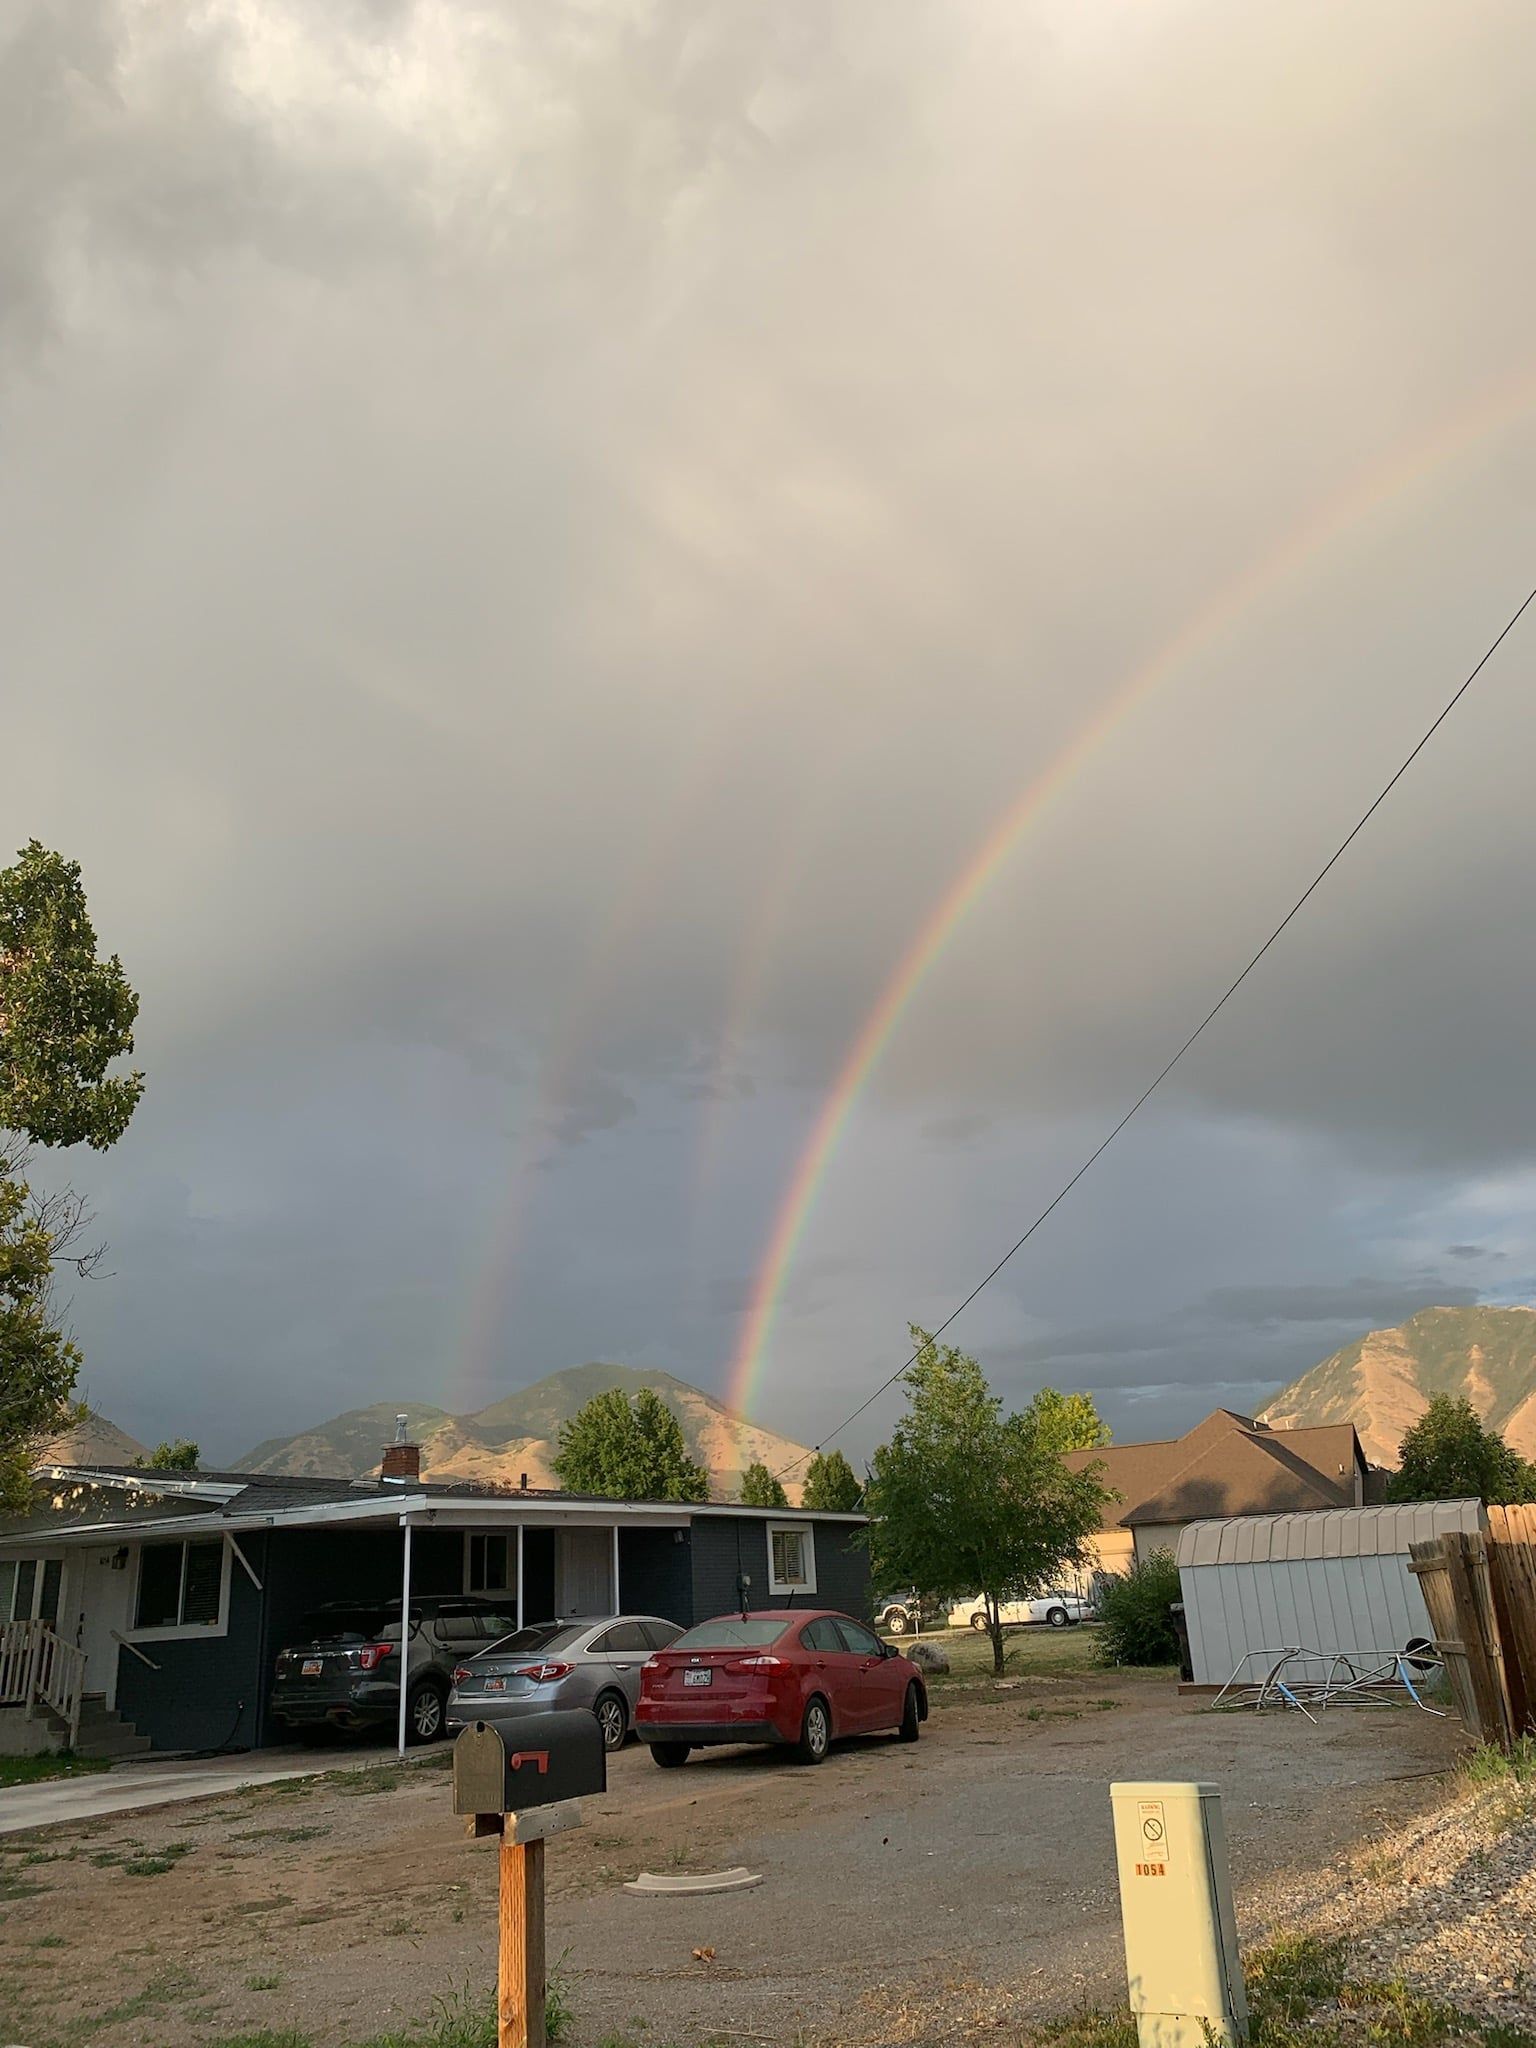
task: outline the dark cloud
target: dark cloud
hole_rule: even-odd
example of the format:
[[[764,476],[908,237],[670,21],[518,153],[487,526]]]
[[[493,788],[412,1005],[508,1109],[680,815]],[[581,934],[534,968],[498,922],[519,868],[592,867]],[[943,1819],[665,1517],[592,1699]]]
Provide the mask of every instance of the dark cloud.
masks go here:
[[[0,510],[14,839],[35,833],[83,860],[98,925],[141,987],[146,1104],[118,1158],[79,1169],[112,1218],[119,1291],[78,1309],[97,1384],[126,1409],[268,1434],[302,1401],[505,1383],[596,1353],[657,1359],[718,1385],[792,1187],[811,1186],[760,1387],[779,1424],[811,1434],[875,1377],[910,1313],[938,1321],[1113,1124],[1315,872],[1514,604],[1536,541],[1527,363],[1536,285],[1509,264],[1536,155],[1513,3],[1459,17],[1414,0],[1380,24],[1312,0],[1265,19],[1144,9],[1105,34],[1091,11],[968,0],[924,14],[650,0],[569,26],[546,8],[220,1],[195,13],[94,1],[19,15],[0,68]],[[1338,1333],[1405,1314],[1449,1244],[1496,1242],[1526,1272],[1536,1127],[1524,1022],[1536,997],[1535,825],[1523,779],[1536,723],[1513,641],[1159,1097],[968,1322],[1003,1361],[1140,1360],[1148,1414],[1194,1371],[1285,1375]],[[948,902],[967,908],[910,977]]]

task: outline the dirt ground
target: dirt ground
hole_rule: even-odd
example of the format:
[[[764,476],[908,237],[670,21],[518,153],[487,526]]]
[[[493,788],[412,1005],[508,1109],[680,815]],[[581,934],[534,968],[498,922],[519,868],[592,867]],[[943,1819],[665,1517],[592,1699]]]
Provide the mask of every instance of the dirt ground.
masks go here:
[[[548,1846],[550,1957],[580,2042],[876,2044],[997,2038],[1000,2027],[1123,1991],[1108,1789],[1112,1778],[1208,1779],[1222,1788],[1244,1938],[1267,1932],[1275,1901],[1359,1839],[1435,1805],[1460,1740],[1454,1724],[1406,1710],[1335,1710],[1316,1728],[1296,1717],[1213,1714],[1180,1701],[1169,1678],[1096,1670],[1087,1634],[1021,1639],[1002,1688],[980,1669],[977,1645],[959,1643],[955,1678],[935,1684],[933,1714],[916,1749],[880,1739],[846,1745],[813,1771],[772,1752],[710,1752],[664,1774],[635,1746],[613,1759],[607,1797],[586,1803],[587,1825]],[[467,1840],[451,1812],[447,1777],[434,1760],[11,1837],[0,1843],[0,2038],[38,2048],[197,2048],[284,2028],[327,2048],[426,2022],[440,1997],[482,1997],[495,1969],[495,1848]],[[738,1864],[764,1874],[756,1891],[694,1900],[633,1897],[620,1886],[639,1871],[703,1871]]]

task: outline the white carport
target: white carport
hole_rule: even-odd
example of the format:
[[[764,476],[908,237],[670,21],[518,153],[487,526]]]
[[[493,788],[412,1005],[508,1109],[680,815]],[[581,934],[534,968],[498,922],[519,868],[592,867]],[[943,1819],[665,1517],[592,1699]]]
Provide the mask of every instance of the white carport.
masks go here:
[[[1310,1511],[1195,1522],[1183,1529],[1177,1551],[1193,1679],[1199,1685],[1223,1685],[1246,1656],[1290,1649],[1315,1650],[1324,1662],[1298,1668],[1296,1676],[1323,1678],[1327,1659],[1336,1654],[1385,1657],[1434,1635],[1418,1584],[1408,1569],[1410,1545],[1454,1531],[1476,1532],[1486,1528],[1486,1515],[1479,1500]]]

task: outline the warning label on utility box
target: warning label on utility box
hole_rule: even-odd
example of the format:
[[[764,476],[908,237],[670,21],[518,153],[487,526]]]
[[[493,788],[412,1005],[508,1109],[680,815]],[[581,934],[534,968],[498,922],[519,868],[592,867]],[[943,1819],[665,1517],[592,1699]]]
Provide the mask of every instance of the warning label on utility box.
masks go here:
[[[1166,1812],[1162,1800],[1142,1800],[1137,1803],[1140,1857],[1135,1864],[1135,1874],[1139,1876],[1166,1877],[1168,1856]]]

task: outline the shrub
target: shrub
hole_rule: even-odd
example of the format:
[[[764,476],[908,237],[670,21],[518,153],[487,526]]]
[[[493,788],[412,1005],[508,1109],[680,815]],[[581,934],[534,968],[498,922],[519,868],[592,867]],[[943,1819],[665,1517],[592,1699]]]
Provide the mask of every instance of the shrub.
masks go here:
[[[1178,1663],[1179,1645],[1170,1607],[1181,1598],[1180,1579],[1172,1551],[1161,1550],[1134,1564],[1125,1575],[1110,1580],[1101,1594],[1097,1653],[1100,1661],[1107,1664],[1152,1666]]]

